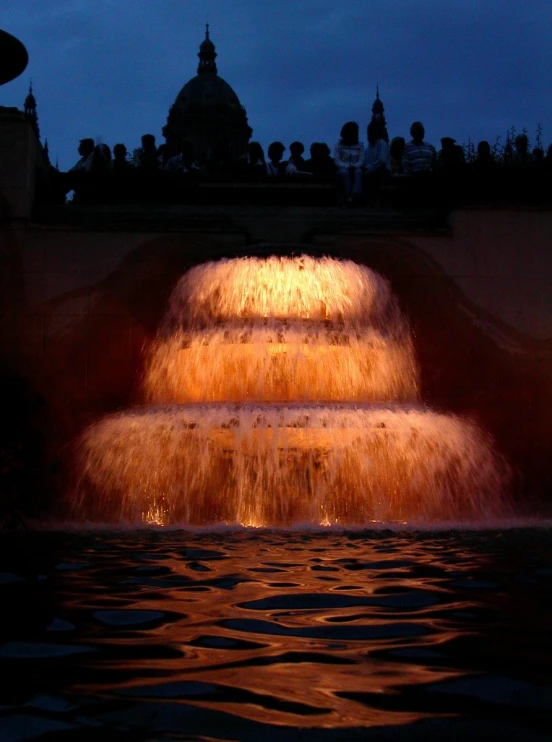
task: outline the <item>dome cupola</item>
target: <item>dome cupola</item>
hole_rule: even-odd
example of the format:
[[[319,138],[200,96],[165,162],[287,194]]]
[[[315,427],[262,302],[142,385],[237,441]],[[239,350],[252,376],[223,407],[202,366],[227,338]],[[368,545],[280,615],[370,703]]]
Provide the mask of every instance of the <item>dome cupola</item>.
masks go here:
[[[209,36],[209,24],[206,24],[206,35],[204,41],[201,43],[198,55],[200,61],[198,67],[198,75],[208,73],[217,74],[217,69],[215,60],[217,55],[214,45]]]
[[[383,138],[388,142],[389,138],[387,130],[386,121],[384,111],[384,106],[379,94],[379,84],[376,85],[376,98],[372,106],[372,113],[371,122],[376,122],[380,125]]]

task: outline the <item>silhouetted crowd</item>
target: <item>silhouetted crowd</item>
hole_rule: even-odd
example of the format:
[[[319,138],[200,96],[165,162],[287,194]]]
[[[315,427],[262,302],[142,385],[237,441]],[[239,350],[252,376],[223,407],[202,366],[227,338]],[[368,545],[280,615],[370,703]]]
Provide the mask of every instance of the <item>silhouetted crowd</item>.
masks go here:
[[[416,189],[423,184],[436,181],[452,190],[467,177],[484,187],[496,184],[505,171],[521,175],[552,174],[552,144],[546,152],[539,145],[530,152],[528,136],[524,133],[507,139],[506,145],[499,149],[497,144],[493,147],[486,141],[482,141],[475,147],[462,148],[452,137],[442,137],[439,151],[426,140],[423,123],[415,121],[410,128],[410,140],[397,136],[389,141],[383,121],[372,120],[368,126],[366,143],[359,140],[359,125],[352,121],[345,123],[332,150],[326,143],[318,142],[311,144],[307,159],[304,145],[297,141],[289,145],[289,157],[285,159],[286,146],[278,141],[272,142],[265,153],[259,142],[253,141],[248,144],[246,154],[238,159],[232,158],[229,144],[222,142],[208,158],[199,158],[191,141],[183,139],[175,151],[170,151],[165,143],[157,147],[153,134],[142,135],[140,147],[129,153],[123,143],[116,144],[112,150],[105,144],[95,144],[91,138],[81,140],[78,150],[80,158],[69,172],[75,174],[107,175],[142,178],[160,173],[177,173],[189,186],[211,180],[282,181],[324,182],[335,184],[340,205],[363,205],[377,204],[383,188],[400,188],[401,183],[416,184]],[[84,194],[86,199],[85,179],[81,177],[80,186],[75,186],[76,200]]]

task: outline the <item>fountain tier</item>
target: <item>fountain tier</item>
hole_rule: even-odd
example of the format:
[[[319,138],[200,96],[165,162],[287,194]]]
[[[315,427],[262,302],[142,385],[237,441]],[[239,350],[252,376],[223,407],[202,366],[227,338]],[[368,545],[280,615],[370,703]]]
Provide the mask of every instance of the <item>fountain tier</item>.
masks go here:
[[[324,323],[322,328],[296,321],[288,324],[263,322],[262,326],[227,325],[214,329],[191,332],[177,331],[168,337],[158,338],[153,345],[143,386],[145,401],[152,404],[204,402],[339,401],[415,401],[417,397],[417,372],[410,338],[391,338],[374,329],[336,327],[331,323]]]
[[[471,518],[496,512],[496,493],[504,482],[505,469],[498,458],[489,456],[489,441],[479,428],[456,417],[440,415],[419,407],[330,405],[318,406],[191,405],[140,409],[106,418],[87,430],[81,441],[81,459],[85,462],[79,511],[107,520],[157,519],[199,525],[220,522],[282,526],[297,522],[359,524],[376,520],[422,520]]]
[[[242,258],[202,264],[191,269],[182,277],[172,294],[164,326],[170,328],[179,327],[183,324],[196,327],[212,327],[218,323],[242,319],[261,320],[268,318],[288,320],[303,319],[344,323],[350,326],[385,325],[390,326],[390,315],[396,308],[388,283],[379,275],[350,261],[340,261],[329,258],[315,258],[305,255],[295,258]]]

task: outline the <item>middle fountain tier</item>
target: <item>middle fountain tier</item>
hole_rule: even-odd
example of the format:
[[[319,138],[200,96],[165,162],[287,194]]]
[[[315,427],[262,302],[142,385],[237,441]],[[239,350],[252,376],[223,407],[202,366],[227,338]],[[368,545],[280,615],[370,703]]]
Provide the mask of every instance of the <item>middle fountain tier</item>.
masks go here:
[[[84,431],[78,446],[79,480],[73,504],[80,515],[97,519],[193,524],[236,523],[259,526],[289,526],[295,524],[364,524],[376,521],[426,521],[479,518],[500,513],[509,476],[507,464],[494,451],[488,436],[475,425],[455,416],[438,414],[418,404],[418,375],[410,333],[387,281],[367,268],[348,261],[304,256],[299,257],[239,258],[203,264],[188,271],[175,288],[163,323],[149,353],[143,381],[143,406],[101,420]]]

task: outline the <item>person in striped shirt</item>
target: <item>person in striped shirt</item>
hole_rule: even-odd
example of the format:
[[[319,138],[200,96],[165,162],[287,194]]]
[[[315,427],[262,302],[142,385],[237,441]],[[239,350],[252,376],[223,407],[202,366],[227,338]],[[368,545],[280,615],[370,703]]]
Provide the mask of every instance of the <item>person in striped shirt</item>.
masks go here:
[[[424,140],[425,130],[421,122],[415,121],[409,130],[413,140],[405,144],[404,161],[403,167],[405,172],[410,174],[429,173],[434,172],[436,161],[436,150],[434,146]]]

